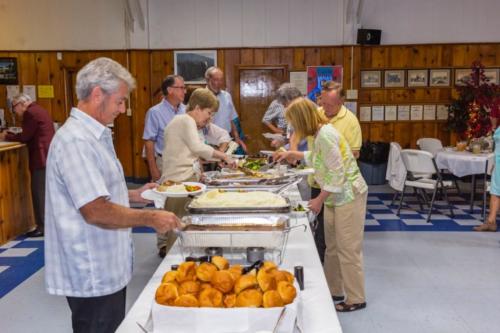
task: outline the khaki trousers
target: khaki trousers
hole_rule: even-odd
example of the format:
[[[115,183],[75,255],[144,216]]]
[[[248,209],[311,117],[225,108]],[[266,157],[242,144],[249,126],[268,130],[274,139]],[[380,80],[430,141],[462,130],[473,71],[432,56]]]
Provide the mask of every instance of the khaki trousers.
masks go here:
[[[326,246],[324,262],[324,270],[331,294],[334,296],[340,296],[345,295],[347,304],[365,303],[365,286],[363,264],[363,239],[368,190],[365,193],[357,194],[352,202],[338,207],[328,207],[324,206],[324,227]]]
[[[168,197],[165,202],[165,206],[164,209],[173,213],[180,219],[185,216],[187,212],[186,212],[185,208],[189,201],[193,200],[188,197],[184,197],[178,198]],[[170,231],[166,233],[157,233],[157,246],[158,250],[164,247],[166,247],[167,254],[168,252],[176,241],[177,237],[174,231]],[[184,181],[197,181],[196,176]]]

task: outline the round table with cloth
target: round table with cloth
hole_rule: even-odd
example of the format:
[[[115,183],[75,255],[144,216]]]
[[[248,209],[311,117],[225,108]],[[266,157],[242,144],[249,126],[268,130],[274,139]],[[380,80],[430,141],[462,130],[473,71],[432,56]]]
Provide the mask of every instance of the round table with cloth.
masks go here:
[[[487,162],[493,163],[494,153],[486,153],[476,154],[466,151],[457,151],[453,149],[445,149],[445,150],[438,152],[435,157],[436,164],[438,168],[447,170],[457,177],[472,176],[472,186],[470,208],[471,212],[473,208],[476,183],[476,175],[484,175],[486,171]]]

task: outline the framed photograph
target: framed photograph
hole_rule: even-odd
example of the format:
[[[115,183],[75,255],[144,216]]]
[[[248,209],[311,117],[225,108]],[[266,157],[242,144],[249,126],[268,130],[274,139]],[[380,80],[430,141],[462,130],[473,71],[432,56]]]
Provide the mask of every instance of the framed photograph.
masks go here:
[[[403,70],[385,70],[384,73],[384,87],[404,87],[405,85],[405,71]]]
[[[397,106],[395,105],[386,105],[385,108],[385,120],[388,121],[393,121],[397,120]]]
[[[493,68],[489,68],[484,70],[484,74],[489,81],[488,83],[491,84],[498,84],[499,82],[499,69]]]
[[[456,86],[460,86],[465,85],[465,83],[471,79],[470,74],[471,76],[471,69],[457,69],[455,70],[455,74],[454,81]]]
[[[383,105],[380,105],[376,106],[372,106],[372,121],[384,121],[384,107]]]
[[[174,51],[174,72],[176,75],[180,75],[184,78],[185,84],[201,84],[205,83],[204,73],[210,66],[217,66],[217,50],[194,50],[192,51]]]
[[[437,105],[436,112],[436,116],[437,120],[447,120],[448,118],[448,114],[449,106],[447,105]]]
[[[371,107],[369,106],[361,106],[360,109],[360,121],[371,121]]]
[[[432,87],[446,87],[450,86],[450,79],[451,73],[450,69],[431,69],[429,73],[429,85]]]
[[[374,88],[381,87],[381,71],[361,71],[361,87],[364,88]]]
[[[13,57],[6,58],[2,57],[1,59],[0,57],[0,84],[15,85],[19,84],[18,83],[18,75],[17,62],[17,58],[11,58]]]
[[[398,116],[398,120],[400,120],[405,121],[410,120],[410,106],[408,105],[398,105],[397,110]]]
[[[423,108],[423,119],[426,120],[436,120],[436,105],[424,105]]]
[[[428,70],[426,69],[419,69],[417,70],[408,70],[408,87],[427,87],[428,83]]]
[[[422,120],[423,118],[423,105],[411,105],[410,108],[410,117],[412,121],[415,120]]]

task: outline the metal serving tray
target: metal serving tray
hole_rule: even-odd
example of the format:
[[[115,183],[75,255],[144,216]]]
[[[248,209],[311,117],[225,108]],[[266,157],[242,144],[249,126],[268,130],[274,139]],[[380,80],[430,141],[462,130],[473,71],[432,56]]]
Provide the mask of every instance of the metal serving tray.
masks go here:
[[[286,202],[285,206],[271,207],[203,207],[203,208],[191,206],[192,202],[189,202],[186,208],[187,212],[191,214],[260,214],[267,213],[286,214],[290,212],[291,208],[291,203],[289,198],[284,198]]]

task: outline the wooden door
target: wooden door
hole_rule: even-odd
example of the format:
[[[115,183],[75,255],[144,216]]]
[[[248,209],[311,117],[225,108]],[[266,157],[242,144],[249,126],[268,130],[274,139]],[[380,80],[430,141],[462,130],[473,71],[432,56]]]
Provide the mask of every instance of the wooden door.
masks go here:
[[[241,122],[243,131],[249,138],[246,142],[250,155],[257,154],[261,150],[266,150],[270,149],[270,141],[261,134],[271,131],[262,122],[262,118],[269,105],[275,97],[275,92],[283,82],[288,81],[288,73],[286,64],[281,66],[236,66],[236,77],[234,89],[237,100],[235,101]]]

